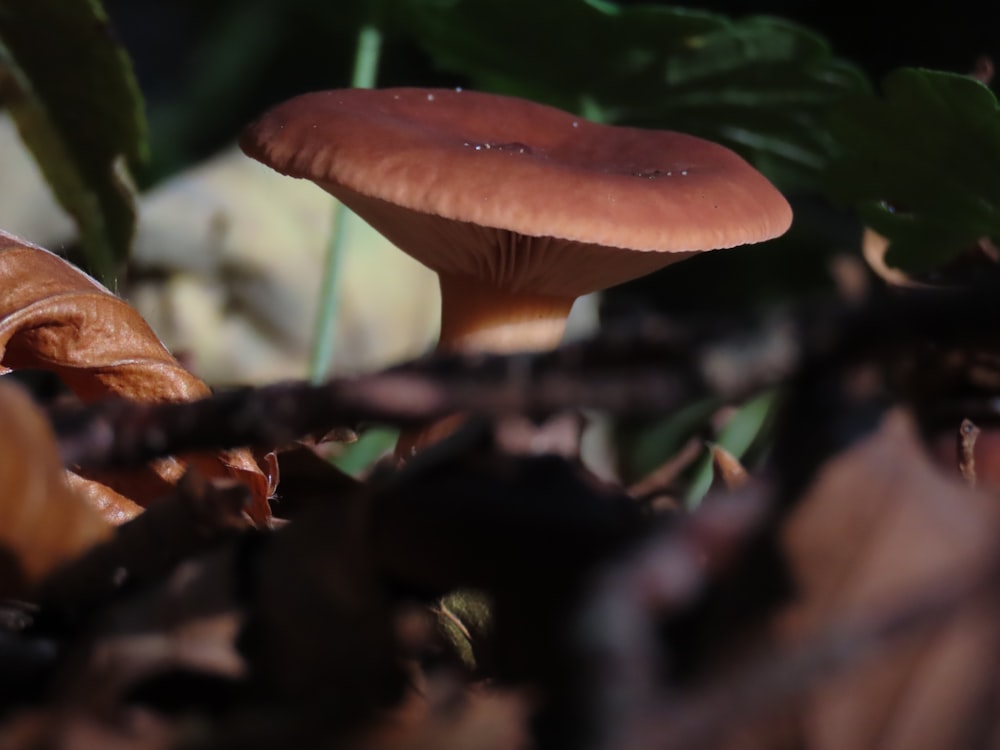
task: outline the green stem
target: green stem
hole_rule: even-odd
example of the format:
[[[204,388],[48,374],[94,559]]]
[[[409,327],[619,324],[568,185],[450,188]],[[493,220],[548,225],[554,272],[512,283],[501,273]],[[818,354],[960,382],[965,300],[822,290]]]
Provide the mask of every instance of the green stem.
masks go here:
[[[326,379],[332,364],[337,315],[339,307],[340,288],[339,279],[347,227],[350,220],[350,213],[339,201],[333,210],[331,238],[328,244],[318,303],[317,316],[309,365],[309,379],[318,384]],[[356,88],[373,88],[376,79],[382,40],[380,31],[372,25],[363,25],[359,32],[351,84]]]
[[[375,84],[380,56],[382,39],[381,32],[374,25],[363,25],[359,31],[358,42],[352,77],[352,87],[359,88],[372,88]]]

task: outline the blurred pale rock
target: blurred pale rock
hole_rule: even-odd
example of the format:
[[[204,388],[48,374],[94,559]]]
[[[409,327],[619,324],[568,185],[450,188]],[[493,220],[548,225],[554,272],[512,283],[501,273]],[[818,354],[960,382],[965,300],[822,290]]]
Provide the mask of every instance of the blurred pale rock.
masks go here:
[[[333,200],[313,184],[284,177],[243,156],[234,148],[164,183],[144,197],[133,260],[139,279],[131,294],[137,306],[171,348],[189,354],[192,367],[210,381],[264,382],[305,375],[325,248],[332,229]],[[371,369],[425,352],[435,337],[439,312],[436,276],[396,249],[361,221],[351,218],[347,233],[346,251],[341,268],[341,291],[334,359],[334,372]]]
[[[0,229],[55,251],[75,234],[75,228],[69,216],[59,206],[30,153],[23,145],[13,122],[6,113],[0,113]]]

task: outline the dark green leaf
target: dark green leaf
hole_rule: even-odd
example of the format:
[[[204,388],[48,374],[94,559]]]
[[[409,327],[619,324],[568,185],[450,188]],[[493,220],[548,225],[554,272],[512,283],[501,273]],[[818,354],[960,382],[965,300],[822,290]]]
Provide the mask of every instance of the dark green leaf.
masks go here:
[[[371,428],[362,433],[356,442],[345,446],[332,463],[344,472],[352,476],[357,477],[370,468],[374,462],[391,451],[399,436],[399,430],[383,428]]]
[[[601,0],[547,0],[543,3],[502,0],[398,0],[405,23],[396,31],[412,34],[442,66],[471,77],[476,86],[551,103],[595,119],[691,132],[728,145],[743,153],[784,186],[813,187],[834,146],[822,124],[829,106],[847,93],[867,90],[865,79],[856,68],[834,58],[824,40],[802,28],[779,19],[756,17],[733,21],[717,14],[651,5],[623,7]]]
[[[116,271],[127,256],[135,224],[134,194],[126,167],[145,158],[145,126],[141,98],[128,57],[116,39],[98,0],[0,0],[0,101],[8,107],[27,146],[31,149],[58,199],[77,221],[89,269],[109,284],[114,284]]]
[[[890,240],[886,262],[909,271],[929,271],[972,247],[984,236],[1000,241],[1000,110],[996,97],[982,83],[965,76],[927,70],[901,69],[889,73],[883,84],[883,97],[856,97],[841,103],[830,123],[842,149],[842,156],[831,165],[828,176],[830,192],[838,199],[857,206],[865,222]]]
[[[772,421],[778,401],[776,391],[767,391],[754,397],[739,407],[724,426],[715,443],[725,449],[737,459],[742,458],[754,442],[758,440],[770,421]],[[696,507],[711,487],[713,476],[713,461],[710,455],[702,461],[688,490],[686,501],[687,507]]]

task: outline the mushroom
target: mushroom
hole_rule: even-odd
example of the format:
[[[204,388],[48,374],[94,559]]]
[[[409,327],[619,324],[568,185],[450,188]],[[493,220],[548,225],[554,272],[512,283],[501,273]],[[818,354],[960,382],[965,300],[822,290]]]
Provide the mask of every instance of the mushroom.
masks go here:
[[[761,241],[781,235],[791,223],[791,209],[781,194],[741,157],[719,145],[681,133],[599,125],[554,108],[515,98],[460,90],[410,89],[348,89],[313,93],[296,97],[267,112],[244,132],[240,145],[247,154],[286,175],[311,180],[338,198],[397,246],[438,273],[442,298],[440,351],[504,353],[548,349],[558,345],[575,298],[640,277],[699,252]],[[403,437],[398,456],[428,440],[426,435]]]

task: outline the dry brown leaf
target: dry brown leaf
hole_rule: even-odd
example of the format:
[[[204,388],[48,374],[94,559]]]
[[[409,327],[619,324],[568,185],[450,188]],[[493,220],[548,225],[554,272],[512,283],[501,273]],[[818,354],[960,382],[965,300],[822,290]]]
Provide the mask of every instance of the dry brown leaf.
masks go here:
[[[190,401],[210,394],[207,385],[188,372],[174,359],[136,311],[85,274],[52,253],[0,232],[0,373],[21,368],[38,368],[55,372],[84,402],[111,395],[143,402]],[[253,489],[254,500],[249,512],[256,522],[266,523],[271,516],[267,499],[273,489],[248,450],[239,449],[188,458],[204,475],[211,477],[230,476],[246,483]],[[178,461],[168,459],[152,465],[157,477],[172,483],[180,478],[184,466]],[[155,497],[140,480],[138,491],[132,484],[131,492],[112,486],[142,505]],[[151,489],[158,485],[148,474]]]
[[[398,708],[382,718],[378,725],[363,733],[351,746],[353,750],[382,750],[389,747],[398,750],[529,750],[533,745],[528,728],[533,703],[521,692],[478,686],[461,687],[444,675],[421,681],[420,689],[412,689]]]
[[[96,747],[105,750],[166,750],[183,744],[183,726],[144,708],[131,706],[117,710],[113,716],[100,717],[70,708],[31,709],[17,712],[0,724],[0,750],[24,750],[28,748],[47,748],[51,750],[91,750]]]
[[[133,519],[143,511],[143,507],[104,484],[84,477],[67,470],[64,477],[71,488],[101,514],[104,519],[114,525],[119,525]]]
[[[51,430],[44,416],[22,389],[11,382],[0,381],[0,459],[0,547],[6,548],[24,579],[18,582],[0,580],[0,595],[12,593],[17,584],[33,584],[62,562],[76,557],[88,548],[110,536],[113,528],[67,485]]]
[[[247,663],[237,647],[238,638],[245,625],[245,616],[238,603],[240,568],[234,561],[238,554],[234,547],[222,547],[211,553],[187,560],[173,567],[168,575],[156,584],[143,586],[131,596],[118,598],[97,615],[86,637],[74,642],[68,651],[59,680],[59,700],[68,706],[96,715],[110,715],[121,707],[129,694],[143,685],[169,674],[186,673],[230,681],[247,677]],[[144,573],[135,578],[142,582]]]
[[[713,480],[727,490],[734,490],[739,489],[747,485],[751,478],[745,467],[740,463],[739,459],[719,444],[714,444],[709,448],[712,459],[713,473]]]
[[[821,634],[833,624],[861,621],[891,612],[938,591],[952,591],[974,579],[994,560],[999,524],[995,499],[946,476],[932,465],[919,441],[911,416],[899,411],[888,414],[877,433],[826,464],[785,530],[784,541],[802,596],[786,619],[787,633],[797,640]],[[995,607],[974,599],[936,624],[881,644],[877,654],[826,682],[808,704],[804,725],[809,749],[940,750],[969,746],[970,733],[991,729],[975,722],[996,714],[996,663],[1000,650]]]

